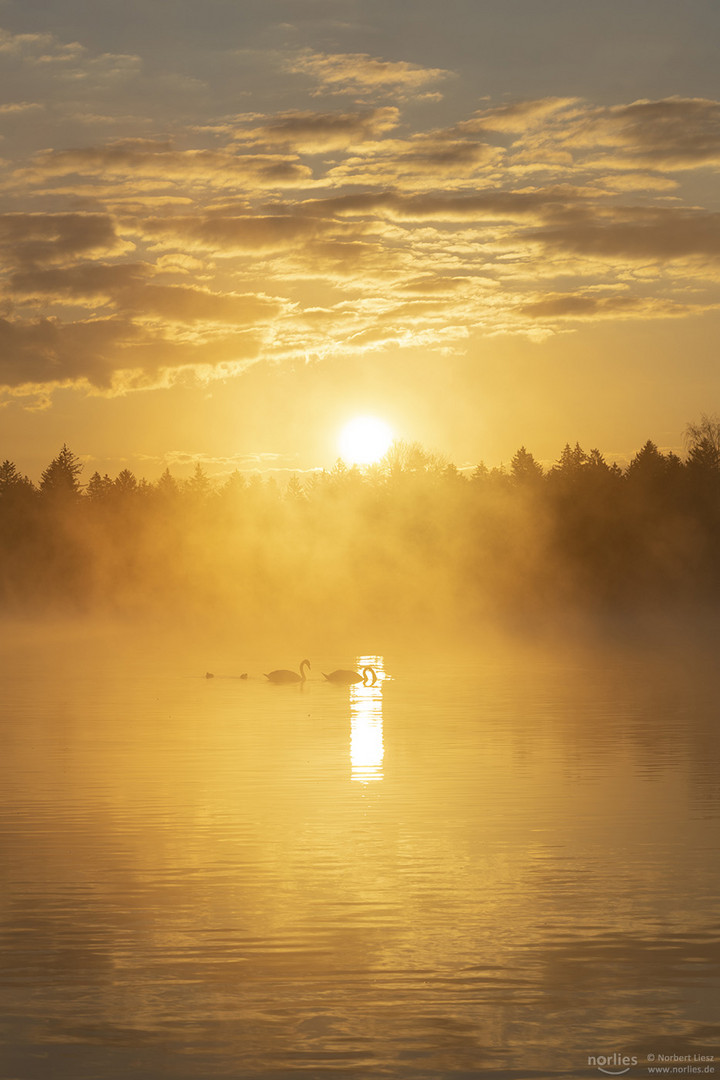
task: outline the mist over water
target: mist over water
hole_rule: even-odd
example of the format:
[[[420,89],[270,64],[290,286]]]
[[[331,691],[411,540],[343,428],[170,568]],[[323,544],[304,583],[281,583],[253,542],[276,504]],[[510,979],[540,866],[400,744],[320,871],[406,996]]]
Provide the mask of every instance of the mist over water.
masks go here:
[[[2,1076],[17,1078],[211,1077],[364,1076],[429,1077],[588,1076],[587,1057],[623,1048],[631,1054],[709,1052],[717,1045],[719,748],[716,712],[720,679],[712,653],[695,648],[638,648],[595,642],[535,647],[507,637],[418,651],[392,644],[383,651],[346,652],[344,643],[306,646],[178,628],[175,634],[79,622],[17,629],[2,645],[4,693],[0,708],[2,841]],[[378,671],[375,686],[334,686],[321,673],[370,664]],[[278,665],[296,670],[306,654],[312,663],[306,683],[273,687],[262,674]]]

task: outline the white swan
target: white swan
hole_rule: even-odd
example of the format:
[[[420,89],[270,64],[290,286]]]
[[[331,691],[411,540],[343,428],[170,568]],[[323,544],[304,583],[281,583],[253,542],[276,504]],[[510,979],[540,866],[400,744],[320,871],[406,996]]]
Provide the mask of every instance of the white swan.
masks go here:
[[[304,669],[311,667],[310,662],[305,658],[300,665],[300,675],[296,672],[286,669],[278,669],[264,674],[269,681],[276,684],[282,684],[295,683],[299,682],[304,683],[306,680]]]
[[[352,670],[338,669],[328,674],[322,673],[325,679],[333,683],[344,685],[349,685],[362,682],[364,685],[373,686],[377,680],[377,675],[372,667],[367,666],[362,668],[362,674]],[[371,681],[367,682],[368,672],[372,677]]]

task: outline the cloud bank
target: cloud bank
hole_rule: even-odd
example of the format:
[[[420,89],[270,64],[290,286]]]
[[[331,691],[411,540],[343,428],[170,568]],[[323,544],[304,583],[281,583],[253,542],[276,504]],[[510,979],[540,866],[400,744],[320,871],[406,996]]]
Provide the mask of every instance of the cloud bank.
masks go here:
[[[283,89],[277,111],[214,114],[208,101],[200,104],[201,120],[158,128],[141,60],[126,55],[94,55],[82,45],[45,34],[0,34],[0,61],[8,64],[17,96],[0,109],[3,158],[1,175],[0,388],[8,395],[34,395],[73,384],[105,395],[171,383],[180,373],[225,379],[259,360],[280,364],[320,362],[326,357],[409,348],[464,350],[473,334],[553,335],[594,320],[695,317],[716,307],[720,257],[720,215],[709,199],[697,201],[720,164],[720,101],[677,97],[598,106],[575,96],[482,104],[438,127],[437,102],[455,77],[448,71],[366,54],[307,51],[267,54]],[[100,104],[114,117],[101,140],[32,144],[33,120],[51,114],[77,134]],[[40,71],[35,98],[27,92],[29,71]],[[51,131],[38,119],[38,140]]]

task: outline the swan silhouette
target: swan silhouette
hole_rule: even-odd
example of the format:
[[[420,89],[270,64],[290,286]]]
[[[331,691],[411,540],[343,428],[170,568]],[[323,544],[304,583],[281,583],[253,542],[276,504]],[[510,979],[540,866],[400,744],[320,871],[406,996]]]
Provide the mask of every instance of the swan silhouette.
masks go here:
[[[271,682],[277,684],[297,683],[298,682],[304,683],[306,680],[304,669],[306,666],[309,670],[311,666],[309,660],[305,659],[300,663],[300,675],[296,672],[286,669],[280,669],[274,670],[269,673],[264,673],[266,678]]]
[[[361,682],[365,685],[373,686],[377,680],[377,675],[372,667],[367,666],[362,668],[362,674],[352,670],[339,669],[334,671],[329,674],[322,673],[326,680],[336,684],[347,685],[355,684]],[[368,683],[367,678],[368,673],[372,676],[372,680]]]

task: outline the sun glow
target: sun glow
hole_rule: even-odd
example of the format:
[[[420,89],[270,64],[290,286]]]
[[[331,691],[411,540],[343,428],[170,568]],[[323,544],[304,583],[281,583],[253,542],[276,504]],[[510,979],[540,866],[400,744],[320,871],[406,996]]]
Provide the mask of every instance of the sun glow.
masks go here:
[[[342,428],[339,438],[339,448],[342,459],[349,465],[362,465],[371,464],[381,459],[390,447],[393,439],[393,433],[389,425],[379,418],[371,416],[359,416],[350,421]]]

